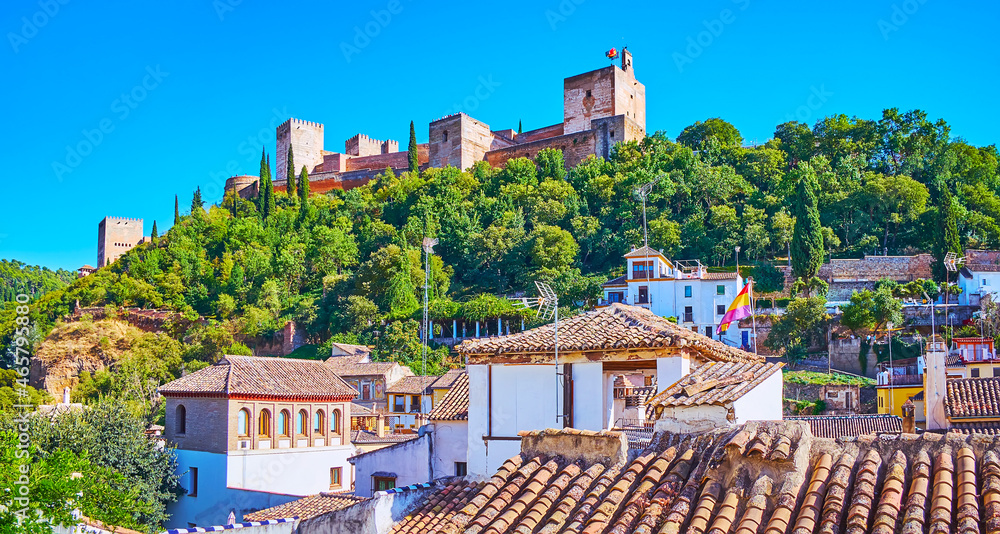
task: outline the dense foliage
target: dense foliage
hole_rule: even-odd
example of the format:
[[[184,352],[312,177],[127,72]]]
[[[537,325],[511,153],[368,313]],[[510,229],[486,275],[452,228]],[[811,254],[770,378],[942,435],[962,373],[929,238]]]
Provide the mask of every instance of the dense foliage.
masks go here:
[[[0,263],[0,304],[11,302],[20,294],[26,294],[32,297],[38,297],[48,292],[66,287],[70,283],[77,278],[77,273],[60,269],[54,271],[45,267],[27,265],[20,261],[2,259]]]

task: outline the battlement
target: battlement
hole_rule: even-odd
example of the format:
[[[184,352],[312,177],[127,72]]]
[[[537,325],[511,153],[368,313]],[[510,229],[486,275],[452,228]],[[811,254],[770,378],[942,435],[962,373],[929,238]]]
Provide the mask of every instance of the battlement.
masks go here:
[[[345,153],[352,156],[370,156],[398,152],[399,141],[389,140],[384,141],[372,138],[364,134],[359,133],[345,141]]]
[[[132,222],[136,222],[141,224],[143,222],[143,218],[116,217],[111,216],[106,216],[101,222],[126,222],[124,223]]]
[[[314,128],[323,129],[324,125],[321,123],[293,118],[290,118],[284,122],[277,127],[279,130],[283,128],[286,130],[289,129],[292,124],[300,125]]]

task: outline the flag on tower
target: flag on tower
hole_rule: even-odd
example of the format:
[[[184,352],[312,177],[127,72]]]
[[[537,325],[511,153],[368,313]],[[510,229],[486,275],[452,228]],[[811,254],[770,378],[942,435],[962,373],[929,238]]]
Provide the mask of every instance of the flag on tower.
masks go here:
[[[743,288],[730,305],[717,328],[717,334],[720,335],[727,331],[729,324],[740,319],[752,316],[751,296],[751,291],[752,279]]]

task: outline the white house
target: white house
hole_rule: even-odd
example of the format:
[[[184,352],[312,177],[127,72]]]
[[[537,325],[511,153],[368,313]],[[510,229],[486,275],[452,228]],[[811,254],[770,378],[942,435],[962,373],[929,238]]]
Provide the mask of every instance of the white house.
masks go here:
[[[601,305],[621,303],[643,307],[662,317],[675,317],[680,326],[736,347],[751,347],[750,331],[733,324],[721,338],[715,334],[715,329],[744,284],[742,277],[736,272],[711,273],[697,260],[670,260],[657,250],[644,246],[626,254],[626,274],[603,284],[604,299]]]
[[[625,383],[634,384],[632,395],[644,397],[643,387],[647,385],[660,393],[701,365],[712,362],[763,364],[763,358],[719,342],[679,326],[644,308],[614,303],[608,306],[580,314],[560,322],[558,364],[555,359],[554,324],[506,336],[466,341],[456,348],[466,358],[469,381],[468,443],[468,473],[475,475],[485,475],[496,471],[505,460],[517,454],[520,446],[519,432],[556,427],[598,431],[623,426],[636,414],[633,404],[615,397]],[[781,419],[781,378],[779,372],[765,392],[752,387],[746,392],[760,392],[765,409],[758,416]]]
[[[181,476],[185,494],[167,508],[171,516],[167,526],[175,528],[224,524],[232,511],[238,520],[243,514],[288,502],[300,497],[328,491],[351,491],[354,475],[347,460],[355,451],[350,441],[350,404],[358,392],[340,378],[331,367],[320,361],[242,356],[226,356],[217,363],[161,386],[160,392],[166,399],[165,439],[177,448],[177,473]]]

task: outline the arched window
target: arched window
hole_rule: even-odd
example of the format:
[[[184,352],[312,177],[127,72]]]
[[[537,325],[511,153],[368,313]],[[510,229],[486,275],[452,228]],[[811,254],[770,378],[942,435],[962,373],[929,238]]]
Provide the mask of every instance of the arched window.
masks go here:
[[[175,426],[177,434],[186,434],[186,409],[183,404],[176,406],[175,415]]]
[[[341,412],[338,408],[332,411],[331,420],[331,431],[336,434],[341,434]]]
[[[296,420],[296,435],[305,435],[308,429],[308,415],[305,409],[298,412],[298,416]]]
[[[258,425],[258,437],[271,438],[271,413],[266,409],[260,410]]]
[[[237,425],[238,435],[244,437],[249,435],[249,426],[250,412],[245,408],[238,411]]]
[[[279,436],[285,437],[290,436],[290,414],[288,410],[283,410],[279,412],[278,421],[278,430]]]
[[[325,415],[323,410],[317,410],[314,415],[314,420],[313,429],[314,433],[322,435],[324,433],[325,423]]]

